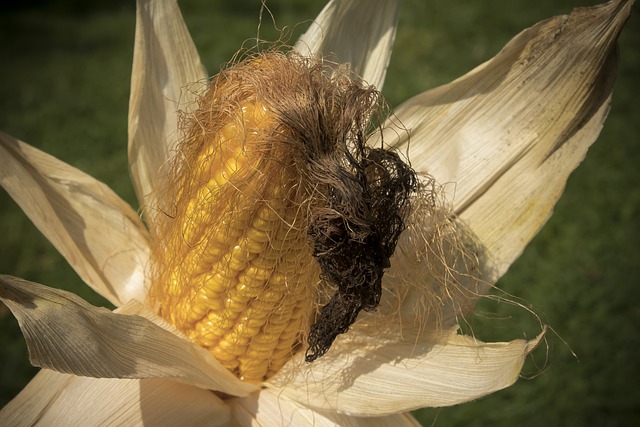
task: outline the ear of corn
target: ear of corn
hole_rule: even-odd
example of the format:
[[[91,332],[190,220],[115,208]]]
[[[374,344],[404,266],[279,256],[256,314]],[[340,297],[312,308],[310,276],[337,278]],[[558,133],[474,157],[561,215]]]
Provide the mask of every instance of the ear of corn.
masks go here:
[[[196,343],[207,349],[226,367],[245,381],[260,382],[275,373],[295,352],[311,347],[315,359],[328,350],[336,336],[347,331],[360,310],[377,307],[381,274],[395,237],[383,230],[400,231],[395,212],[402,209],[404,185],[391,185],[404,178],[402,161],[382,149],[369,149],[366,144],[369,121],[380,106],[378,92],[349,77],[349,70],[311,58],[267,52],[237,62],[214,77],[206,92],[198,99],[199,107],[184,119],[184,133],[166,177],[166,188],[158,191],[158,203],[165,215],[157,215],[153,224],[152,283],[147,296],[160,315]],[[341,303],[324,310],[335,298]],[[388,228],[386,218],[394,218]]]
[[[210,135],[204,132],[209,115],[204,114],[198,118],[204,125],[191,136],[197,143],[192,161],[185,162],[180,172],[183,177],[177,195],[175,212],[168,213],[155,249],[154,283],[150,293],[151,302],[157,306],[161,315],[172,323],[198,345],[208,349],[223,365],[246,381],[260,381],[277,371],[291,356],[303,339],[302,335],[308,330],[313,303],[313,283],[318,280],[318,270],[308,247],[304,209],[305,201],[308,197],[295,174],[295,168],[287,167],[288,158],[272,151],[267,142],[275,136],[277,126],[264,105],[254,99],[245,99],[237,105],[235,119],[231,114],[218,131]]]

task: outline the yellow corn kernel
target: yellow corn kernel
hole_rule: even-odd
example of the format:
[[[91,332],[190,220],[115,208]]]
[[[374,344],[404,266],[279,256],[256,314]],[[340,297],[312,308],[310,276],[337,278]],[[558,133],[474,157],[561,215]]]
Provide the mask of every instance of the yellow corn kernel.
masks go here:
[[[223,347],[215,346],[210,350],[212,355],[217,359],[228,369],[233,369],[232,366],[239,366],[239,361],[237,355],[227,351]]]
[[[244,237],[242,243],[250,253],[258,254],[265,250],[265,249],[268,245],[264,242],[260,242]]]
[[[301,184],[292,167],[285,167],[291,156],[269,151],[268,143],[278,125],[267,107],[253,97],[235,104],[241,118],[229,116],[217,132],[196,134],[194,147],[198,152],[191,157],[196,164],[184,169],[185,175],[179,185],[176,214],[167,220],[158,239],[165,239],[154,248],[155,273],[149,295],[152,303],[159,308],[160,315],[171,322],[197,344],[205,348],[228,369],[244,380],[256,382],[280,368],[299,346],[314,311],[313,285],[318,279],[318,270],[307,242],[306,224],[299,216],[308,209],[309,195],[300,189]]]
[[[282,218],[278,212],[272,208],[266,205],[264,205],[257,209],[256,213],[256,217],[262,220],[271,222],[273,221],[282,220]]]

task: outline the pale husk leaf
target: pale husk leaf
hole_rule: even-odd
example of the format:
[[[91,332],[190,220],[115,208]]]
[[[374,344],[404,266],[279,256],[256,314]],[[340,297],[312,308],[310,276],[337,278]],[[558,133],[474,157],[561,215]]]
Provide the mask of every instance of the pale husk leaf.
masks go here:
[[[377,337],[357,336],[342,336],[337,339],[328,353],[311,364],[305,364],[299,357],[291,361],[270,382],[275,387],[281,387],[281,395],[318,410],[327,410],[359,416],[379,416],[400,413],[424,407],[436,407],[453,405],[476,399],[512,385],[518,377],[526,357],[538,344],[543,335],[531,341],[517,340],[506,343],[484,343],[451,331],[442,336],[435,335],[428,338],[424,335],[415,341],[384,341]]]
[[[205,350],[167,330],[164,321],[159,325],[152,322],[154,316],[140,304],[133,301],[115,313],[103,308],[94,307],[72,293],[47,287],[39,284],[8,276],[0,275],[0,297],[17,318],[28,347],[31,363],[37,366],[75,375],[102,378],[120,378],[135,379],[164,378],[171,379],[202,388],[216,390],[232,395],[244,396],[256,390],[256,386],[241,382],[221,365]],[[146,312],[144,317],[138,314]]]
[[[72,380],[73,376],[48,370],[41,370],[21,391],[18,395],[0,410],[0,425],[5,426],[34,426],[46,411],[49,404],[56,399],[65,386]]]
[[[277,391],[266,389],[259,393],[255,393],[245,398],[236,398],[228,401],[234,420],[239,426],[248,427],[296,426],[331,427],[335,426],[352,427],[366,426],[371,427],[418,427],[419,425],[411,415],[405,414],[365,418],[339,414],[332,412],[319,412],[304,406],[288,398]]]
[[[17,427],[36,426],[111,426],[115,425],[128,426],[148,425],[155,426],[228,426],[231,422],[229,407],[212,392],[167,380],[158,379],[136,380],[112,379],[79,377],[52,371],[46,369],[39,372],[18,396],[0,411],[0,425]]]
[[[332,0],[325,7],[311,25],[306,33],[302,35],[295,45],[294,50],[303,55],[321,57],[344,64],[349,64],[353,72],[369,84],[381,89],[383,85],[392,50],[401,3],[401,0],[372,0],[340,1]]]
[[[153,193],[157,188],[158,182],[178,140],[178,110],[189,111],[195,104],[197,85],[204,85],[207,75],[175,0],[152,1],[148,0],[137,0],[136,29],[129,109],[128,130],[129,135],[128,152],[131,175],[139,202],[148,220],[152,219],[155,212],[151,210]]]
[[[148,233],[136,213],[107,186],[88,175],[57,159],[0,131],[0,183],[30,219],[64,257],[78,274],[91,288],[117,306],[135,298],[144,298],[145,275],[144,271],[149,255]]]
[[[571,15],[558,17],[540,23],[516,36],[496,57],[451,83],[416,96],[400,106],[391,122],[398,119],[409,130],[410,143],[406,132],[386,132],[386,142],[408,151],[413,167],[419,171],[427,171],[441,184],[448,184],[455,213],[473,230],[494,262],[491,279],[495,279],[503,274],[549,217],[569,175],[583,159],[588,148],[597,138],[608,111],[616,71],[617,55],[615,42],[630,12],[632,1],[614,1],[598,7],[575,9]]]

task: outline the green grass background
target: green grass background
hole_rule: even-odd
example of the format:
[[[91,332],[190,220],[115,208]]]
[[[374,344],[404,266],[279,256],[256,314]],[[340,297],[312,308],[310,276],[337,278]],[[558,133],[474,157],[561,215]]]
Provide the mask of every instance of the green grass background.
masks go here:
[[[640,111],[638,107],[640,64],[640,19],[637,6],[620,40],[621,64],[611,113],[600,138],[578,170],[571,177],[554,215],[498,285],[530,306],[555,332],[549,333],[547,343],[527,363],[523,378],[510,388],[474,402],[450,408],[420,410],[416,414],[425,425],[448,426],[548,426],[571,425],[624,426],[640,425],[640,380],[638,354],[640,315],[640,251],[639,247],[640,191],[638,187],[640,156]],[[126,126],[135,14],[134,1],[31,0],[12,6],[0,6],[0,129],[24,140],[100,179],[137,208],[127,170]],[[495,54],[514,34],[544,18],[569,12],[573,6],[595,4],[592,0],[509,0],[407,0],[402,13],[392,61],[383,92],[392,106],[414,94],[453,79]],[[91,292],[5,193],[0,193],[0,271],[71,291],[100,306],[106,302]],[[209,72],[214,74],[246,40],[256,36],[260,5],[258,0],[217,1],[187,0],[181,2],[182,11]],[[14,318],[5,306],[0,306],[0,407],[14,396],[37,371],[28,364],[25,344]],[[535,336],[540,323],[523,309],[484,300],[473,320],[476,335],[490,341]],[[288,25],[296,36],[308,25],[294,25],[316,17],[324,1],[266,1],[280,28]],[[260,35],[270,40],[278,36],[266,14]]]

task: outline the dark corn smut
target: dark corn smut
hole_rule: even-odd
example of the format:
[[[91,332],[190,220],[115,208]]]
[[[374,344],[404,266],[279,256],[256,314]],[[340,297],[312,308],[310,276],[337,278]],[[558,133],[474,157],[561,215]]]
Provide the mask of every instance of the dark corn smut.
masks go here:
[[[314,217],[309,224],[308,233],[312,243],[313,255],[321,267],[323,279],[337,286],[337,291],[320,312],[310,331],[305,359],[309,363],[326,353],[338,335],[346,332],[355,321],[360,310],[374,310],[380,303],[382,277],[385,269],[391,265],[389,260],[395,249],[400,234],[405,228],[404,218],[407,212],[410,196],[417,188],[417,179],[414,171],[394,152],[382,149],[370,149],[363,144],[356,150],[357,156],[348,156],[351,179],[337,187],[330,188],[326,208]],[[338,171],[342,166],[335,165],[337,175],[344,175],[344,171]],[[358,208],[354,210],[352,205],[354,197]]]

